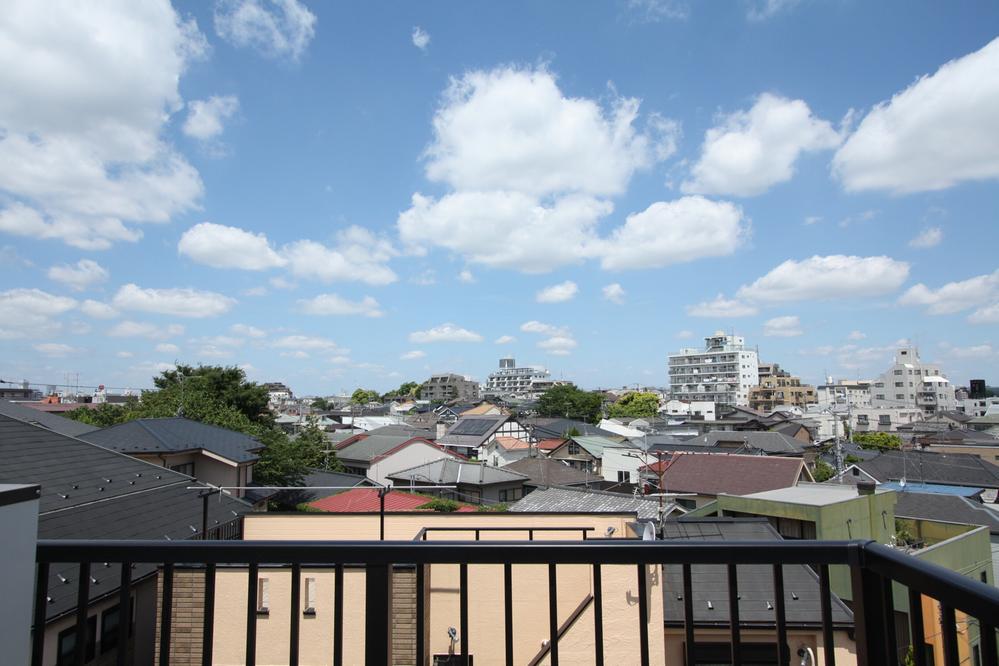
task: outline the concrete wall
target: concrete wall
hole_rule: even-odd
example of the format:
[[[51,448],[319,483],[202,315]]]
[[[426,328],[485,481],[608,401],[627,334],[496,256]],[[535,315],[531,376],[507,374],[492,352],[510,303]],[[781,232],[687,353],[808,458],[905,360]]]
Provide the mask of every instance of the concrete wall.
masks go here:
[[[636,484],[639,480],[639,468],[656,461],[655,457],[649,456],[647,461],[640,458],[641,452],[631,448],[606,448],[603,452],[601,469],[604,480],[618,482],[618,472],[628,472],[630,482]]]

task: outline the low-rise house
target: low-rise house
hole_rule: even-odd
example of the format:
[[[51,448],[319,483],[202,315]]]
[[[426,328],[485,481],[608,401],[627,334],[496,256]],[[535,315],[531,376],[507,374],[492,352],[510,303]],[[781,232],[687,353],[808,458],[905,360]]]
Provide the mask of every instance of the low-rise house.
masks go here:
[[[956,454],[934,453],[920,450],[904,451],[885,451],[874,458],[854,464],[857,474],[850,467],[833,479],[841,478],[847,482],[858,477],[867,477],[878,483],[901,480],[986,489],[991,490],[989,499],[995,499],[995,491],[999,490],[999,466],[971,454]]]
[[[383,511],[394,512],[430,511],[434,509],[425,507],[433,498],[424,495],[394,490],[381,496],[378,488],[356,488],[310,502],[309,506],[315,510],[332,513],[370,513]],[[478,509],[471,504],[463,503],[455,510],[459,512],[474,512]]]
[[[534,456],[521,459],[507,465],[503,468],[525,475],[529,478],[524,482],[524,495],[538,488],[544,488],[556,486],[569,487],[586,487],[593,483],[596,478],[591,474],[574,468],[560,461],[541,456]]]
[[[740,657],[743,664],[775,664],[779,661],[773,637],[777,626],[773,569],[766,565],[737,565],[738,593],[738,615],[741,626]],[[731,663],[728,580],[723,568],[710,565],[692,565],[691,570],[693,623],[696,640],[693,651],[696,664]],[[812,661],[800,660],[805,664],[815,664],[825,649],[819,577],[810,567],[797,565],[783,565],[784,605],[788,641],[792,655],[801,655],[799,650],[812,652]],[[781,537],[765,519],[701,519],[667,520],[663,526],[664,539],[668,541],[780,541]],[[681,664],[684,660],[684,597],[676,591],[684,589],[682,565],[664,565],[663,605],[668,664]],[[853,615],[845,603],[833,594],[830,600],[831,620],[836,663],[856,663],[856,647],[853,640]]]
[[[396,486],[402,488],[426,488],[425,492],[444,498],[477,504],[489,504],[513,502],[523,497],[524,484],[528,477],[523,474],[483,463],[448,459],[440,459],[435,461],[394,472],[387,477]],[[452,488],[434,488],[434,486],[455,486]]]
[[[241,517],[251,510],[250,505],[227,494],[201,497],[209,488],[198,484],[188,476],[82,440],[58,434],[38,425],[0,415],[0,483],[29,483],[41,486],[37,533],[39,539],[129,539],[156,542],[203,538],[205,531],[210,539],[239,538]],[[119,565],[95,563],[91,565],[87,607],[88,637],[84,654],[96,657],[113,651],[121,640],[129,640],[135,664],[154,663],[157,597],[157,566],[137,563],[132,570],[130,604],[134,611],[128,634],[121,630],[119,607],[120,571]],[[59,563],[50,566],[44,632],[46,664],[72,664],[80,565]]]
[[[337,456],[349,474],[363,475],[379,485],[386,485],[390,475],[400,470],[443,458],[457,459],[459,457],[439,447],[432,441],[424,437],[414,435],[414,431],[406,428],[384,428],[371,433],[363,433],[347,439],[335,446]]]
[[[241,497],[252,481],[252,470],[264,445],[256,439],[242,433],[180,417],[139,419],[83,434],[81,438],[87,441],[187,475],[212,485],[233,488],[234,494]]]
[[[558,460],[564,460],[570,465],[578,469],[585,470],[611,481],[618,481],[617,477],[608,479],[602,470],[602,461],[605,449],[616,448],[635,450],[628,441],[618,436],[608,437],[597,435],[575,435],[570,437],[560,446],[554,449],[549,453],[549,457]]]
[[[515,420],[506,415],[479,415],[459,418],[437,442],[443,447],[468,458],[476,458],[482,455],[483,448],[497,437],[509,437],[529,441],[529,433]]]
[[[527,457],[532,451],[532,446],[529,442],[515,437],[503,436],[498,436],[481,448],[481,459],[495,466],[506,466],[513,462]]]
[[[703,446],[707,448],[721,449],[741,453],[757,453],[766,455],[802,457],[810,447],[798,440],[778,432],[757,432],[722,431],[710,432],[683,443],[690,446]]]

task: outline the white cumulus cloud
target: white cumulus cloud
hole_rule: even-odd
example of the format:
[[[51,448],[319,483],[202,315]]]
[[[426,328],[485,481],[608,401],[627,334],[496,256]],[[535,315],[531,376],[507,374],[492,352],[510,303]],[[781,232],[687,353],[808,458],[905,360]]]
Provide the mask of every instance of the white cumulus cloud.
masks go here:
[[[520,330],[527,333],[537,334],[544,338],[537,343],[538,347],[554,355],[568,355],[578,345],[571,331],[568,327],[549,324],[535,320],[531,320],[521,325]]]
[[[257,339],[266,337],[267,333],[265,331],[250,325],[242,324],[235,324],[230,327],[230,331],[235,335],[250,338],[257,338]]]
[[[909,246],[914,248],[923,249],[935,247],[941,243],[943,239],[943,230],[939,227],[930,227],[922,231],[909,242]]]
[[[138,322],[129,320],[125,320],[115,325],[108,331],[108,335],[114,337],[144,337],[150,339],[165,339],[183,335],[185,328],[180,325],[174,324],[162,326],[146,322]]]
[[[336,294],[320,294],[311,299],[302,299],[297,302],[301,312],[312,315],[357,315],[374,318],[384,316],[378,303],[373,297],[365,296],[361,301],[351,301]]]
[[[576,283],[571,281],[566,281],[561,283],[549,286],[537,292],[536,297],[536,301],[540,303],[554,303],[570,301],[578,292],[578,287]]]
[[[794,337],[803,335],[803,331],[798,316],[780,316],[767,320],[764,324],[764,336],[771,337]]]
[[[159,353],[172,354],[179,353],[179,348],[177,345],[170,343],[160,343],[155,346],[155,351]]]
[[[214,16],[215,29],[218,36],[237,47],[251,48],[270,58],[287,58],[298,61],[315,35],[316,16],[298,0],[220,0],[216,5]]]
[[[965,280],[950,282],[936,289],[929,288],[923,282],[910,287],[899,299],[900,304],[925,307],[928,314],[935,315],[951,314],[999,300],[999,269],[992,273],[976,276]]]
[[[902,286],[909,274],[909,264],[884,256],[864,257],[840,255],[816,256],[802,260],[787,260],[750,284],[739,287],[737,298],[766,303],[776,303],[806,300],[820,300],[852,297],[861,292],[867,297],[883,295],[895,291]]]
[[[199,318],[218,316],[227,312],[237,302],[233,299],[215,292],[184,288],[158,289],[146,288],[130,283],[119,288],[112,301],[117,309],[138,311],[182,317]]]
[[[426,356],[426,352],[419,350],[414,350],[403,353],[400,357],[401,360],[415,360],[423,358]]]
[[[999,324],[999,301],[976,309],[968,318],[968,322],[975,324]]]
[[[752,316],[758,313],[758,309],[753,305],[734,299],[725,298],[723,294],[718,294],[715,299],[687,307],[686,311],[689,316],[711,318],[731,318]]]
[[[921,77],[890,100],[876,105],[862,120],[856,130],[842,146],[833,158],[833,171],[848,191],[882,190],[897,193],[941,190],[961,182],[999,179],[999,37],[977,51],[946,63],[933,74]]]
[[[112,319],[118,316],[117,310],[108,304],[103,302],[87,299],[80,304],[80,309],[82,313],[89,317],[96,319]]]
[[[603,298],[618,305],[623,304],[626,293],[625,289],[618,283],[613,283],[603,287],[602,290]]]
[[[358,281],[373,285],[384,285],[397,281],[397,276],[387,264],[398,253],[389,241],[359,226],[352,226],[336,234],[336,245],[331,247],[315,241],[305,240],[294,242],[283,247],[281,253],[288,263],[289,270],[295,277],[316,279],[323,282],[344,281]]]
[[[62,343],[41,343],[33,345],[33,349],[46,356],[56,358],[60,358],[79,353],[79,350],[69,345]]]
[[[54,332],[61,327],[55,318],[77,307],[77,303],[74,299],[56,295],[34,288],[19,288],[0,292],[0,339],[45,335]]]
[[[423,331],[416,331],[409,334],[409,341],[415,343],[420,344],[442,342],[480,342],[484,339],[480,334],[457,326],[451,323],[446,323],[439,326]]]
[[[263,270],[285,265],[286,262],[271,246],[265,234],[261,233],[257,234],[235,227],[204,222],[190,228],[182,235],[178,244],[178,252],[198,263],[217,268],[232,268],[248,270]]]
[[[425,51],[429,45],[431,40],[430,34],[418,26],[415,26],[412,31],[411,38],[413,45],[423,51]]]
[[[203,141],[211,140],[219,136],[224,130],[224,123],[238,112],[239,106],[238,97],[231,95],[225,96],[212,96],[205,100],[196,100],[188,103],[188,114],[181,130],[188,136]]]
[[[494,343],[499,345],[503,345],[512,343],[516,341],[515,337],[508,335],[502,335],[495,340]]]
[[[330,352],[345,353],[348,351],[339,347],[334,341],[327,338],[316,336],[294,335],[289,335],[278,339],[273,344],[274,347],[281,349],[304,350],[322,352]]]
[[[692,169],[691,179],[682,184],[682,191],[693,193],[744,196],[758,195],[777,184],[789,181],[794,174],[795,163],[802,153],[834,149],[842,138],[829,122],[815,117],[805,102],[765,93],[759,96],[751,109],[722,116],[718,125],[706,132],[699,159]]]
[[[81,291],[107,280],[109,276],[108,271],[94,260],[83,259],[72,265],[67,264],[55,265],[48,269],[47,274],[49,279],[62,283],[74,290]]]

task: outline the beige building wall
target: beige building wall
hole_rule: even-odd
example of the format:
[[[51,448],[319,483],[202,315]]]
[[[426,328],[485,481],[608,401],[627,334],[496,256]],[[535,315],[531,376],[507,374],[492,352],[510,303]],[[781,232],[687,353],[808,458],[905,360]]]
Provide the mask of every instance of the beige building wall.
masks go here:
[[[798,630],[788,629],[788,641],[792,664],[802,663],[797,654],[798,649],[804,647],[810,648],[815,658],[814,666],[827,666],[824,651],[824,643],[821,630]],[[665,630],[666,665],[684,664],[684,631],[682,627],[670,627]],[[853,666],[857,663],[856,644],[845,631],[834,631],[835,661],[837,666]],[[700,643],[729,643],[731,636],[728,629],[710,629],[698,628],[695,633],[695,642]],[[776,631],[742,629],[740,636],[742,643],[776,643]]]

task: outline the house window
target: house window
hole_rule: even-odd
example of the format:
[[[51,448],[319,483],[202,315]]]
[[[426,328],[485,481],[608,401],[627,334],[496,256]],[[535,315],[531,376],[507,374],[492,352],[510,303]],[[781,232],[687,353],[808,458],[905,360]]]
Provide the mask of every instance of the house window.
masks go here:
[[[103,654],[115,648],[118,642],[119,628],[119,606],[116,605],[111,608],[104,611],[101,617],[101,625],[100,652]]]
[[[628,471],[617,471],[617,481],[620,483],[629,483],[631,480],[631,473]]]
[[[74,658],[76,646],[76,627],[74,626],[59,633],[57,651],[57,666],[68,666],[74,663]],[[87,638],[84,662],[91,662],[95,657],[95,650],[97,623],[97,615],[88,618],[87,625]]]
[[[308,616],[314,616],[316,613],[316,603],[315,599],[316,591],[316,579],[311,577],[307,577],[304,582],[305,588],[304,598],[305,602],[304,614]]]
[[[269,614],[269,578],[258,578],[257,585],[257,614]]]
[[[522,497],[522,488],[512,488],[514,489],[500,490],[498,494],[500,502],[510,502],[518,500]]]
[[[568,455],[580,455],[581,451],[581,448],[578,443],[574,442],[575,441],[570,441],[568,445]]]
[[[195,463],[191,462],[186,463],[168,466],[170,470],[193,477],[194,475],[194,464]]]
[[[891,425],[891,420],[890,415],[879,415],[879,422],[878,420],[879,425]]]
[[[869,423],[868,414],[857,414],[857,425],[868,425]]]

